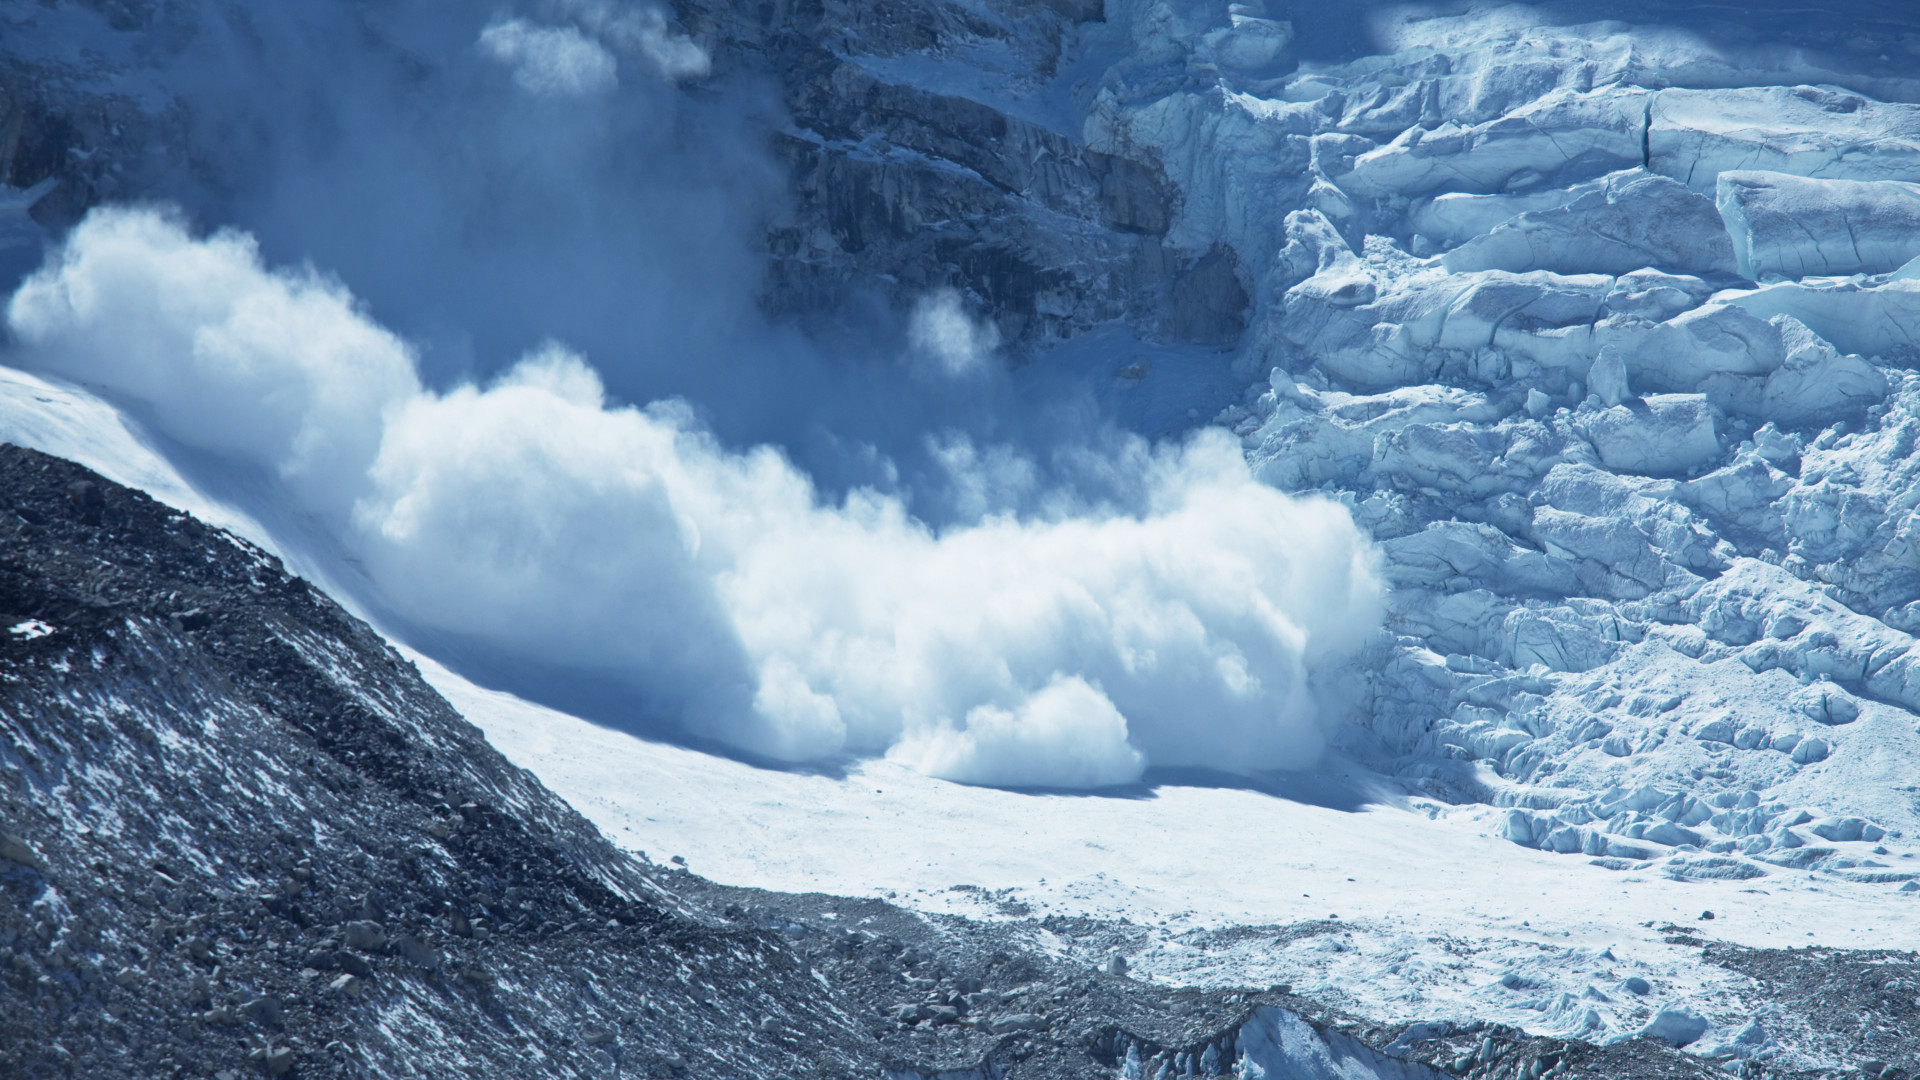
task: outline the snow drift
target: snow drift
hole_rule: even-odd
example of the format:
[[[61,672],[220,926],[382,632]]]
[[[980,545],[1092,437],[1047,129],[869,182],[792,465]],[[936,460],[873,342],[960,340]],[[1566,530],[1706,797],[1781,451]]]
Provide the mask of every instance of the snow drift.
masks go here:
[[[1308,764],[1323,742],[1310,675],[1351,650],[1377,625],[1382,596],[1369,543],[1338,503],[1286,496],[1256,481],[1232,437],[1205,430],[1178,447],[1130,442],[1112,468],[1130,476],[1135,505],[1092,505],[1061,492],[1047,515],[995,516],[939,531],[912,517],[898,497],[860,488],[831,503],[778,450],[725,448],[676,400],[636,408],[609,402],[597,374],[576,354],[548,344],[487,384],[424,388],[412,348],[363,314],[343,286],[310,270],[269,270],[245,234],[193,238],[178,221],[152,209],[96,210],[8,305],[17,364],[102,386],[171,439],[279,474],[300,509],[317,517],[365,567],[381,603],[417,626],[467,635],[534,662],[613,675],[634,688],[637,707],[753,753],[794,761],[885,751],[931,774],[987,784],[1090,786],[1132,781],[1149,762],[1246,770]]]

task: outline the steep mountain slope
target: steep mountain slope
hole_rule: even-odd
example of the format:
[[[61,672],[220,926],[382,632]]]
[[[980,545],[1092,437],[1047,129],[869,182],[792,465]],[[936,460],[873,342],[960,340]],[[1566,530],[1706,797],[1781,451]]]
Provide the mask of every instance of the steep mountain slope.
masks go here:
[[[10,958],[1,1059],[9,1076],[209,1075],[262,1062],[270,1074],[432,1076],[467,1067],[498,1075],[598,1075],[617,1063],[643,1074],[672,1066],[758,1075],[872,1075],[878,1054],[856,1023],[811,991],[805,965],[767,936],[695,915],[525,773],[507,764],[376,636],[253,547],[63,462],[7,446],[0,467],[7,505],[0,608],[5,608],[4,761],[8,827],[4,935]]]
[[[1342,1076],[1429,1076],[1373,1049],[1394,1037],[1278,993],[1167,992],[1056,958],[994,925],[926,920],[886,904],[720,888],[619,852],[529,775],[505,762],[377,636],[255,547],[57,458],[1,446],[0,715],[5,817],[0,859],[1,1065],[9,1076],[440,1076],[476,1068],[491,1076],[922,1076],[913,1062],[978,1076],[1094,1077],[1130,1061],[1200,1074],[1339,1062]],[[1506,1032],[1500,1047],[1508,1063],[1549,1049]]]
[[[989,920],[921,916],[884,902],[723,886],[619,852],[529,775],[505,762],[376,635],[255,547],[58,458],[0,445],[0,724],[5,823],[0,841],[1,1063],[9,1076],[441,1076],[477,1068],[490,1076],[853,1076],[922,1077],[1291,1076],[1410,1080],[1446,1073],[1496,1079],[1593,1073],[1620,1078],[1711,1074],[1652,1038],[1603,1047],[1480,1023],[1372,1024],[1339,1014],[1287,990],[1174,989],[1128,977],[1122,954],[1143,928],[1085,919]],[[1883,1000],[1849,1000],[1846,1017],[1879,1016],[1913,971],[1905,957],[1832,957],[1820,977]],[[1790,995],[1806,993],[1802,966],[1765,953],[1729,953]],[[1817,1031],[1834,1023],[1816,1005],[1804,1011]],[[1885,1048],[1910,1054],[1911,1031]]]
[[[766,232],[768,310],[814,316],[874,297],[900,311],[945,285],[994,322],[1012,360],[1077,367],[1120,416],[1229,425],[1271,485],[1341,499],[1380,544],[1393,590],[1386,632],[1356,667],[1337,673],[1335,745],[1444,827],[1492,833],[1529,872],[1551,858],[1567,893],[1646,896],[1672,885],[1696,910],[1748,910],[1777,946],[1785,929],[1861,950],[1882,944],[1886,922],[1911,923],[1920,818],[1913,451],[1920,420],[1913,194],[1920,177],[1915,17],[1896,6],[1771,4],[1454,5],[1442,11],[1272,3],[927,3],[679,5],[679,23],[711,48],[716,71],[766,75],[788,110],[777,145],[793,195]],[[1593,982],[1604,941],[1529,961],[1539,926],[1478,926],[1470,944],[1438,943],[1452,910],[1403,931],[1387,910],[1336,949],[1290,957],[1274,937],[1157,939],[1137,971],[1206,984],[1307,967],[1393,1020],[1421,1018],[1460,950],[1495,965],[1446,1008],[1571,1037],[1621,1039],[1690,1008],[1713,1023],[1658,1028],[1702,1055],[1793,1069],[1905,1060],[1906,981],[1897,957],[1844,953],[1831,976],[1786,951],[1699,953],[1700,936],[1649,924],[1644,935],[1692,958],[1648,1001]],[[47,7],[40,28],[85,24],[101,34],[103,67],[82,71],[21,44],[6,83],[8,233],[39,239],[22,215],[59,227],[182,148],[166,96],[138,80],[140,35],[166,24],[157,5]],[[1827,983],[1867,1020],[1800,1006],[1743,1037],[1774,991],[1808,1004]],[[1757,980],[1705,1003],[1687,996],[1726,967]],[[1160,408],[1191,389],[1197,349],[1222,390]],[[835,882],[870,894],[908,871],[891,866]],[[614,792],[596,822],[636,821],[633,793]],[[837,814],[860,773],[820,801]]]

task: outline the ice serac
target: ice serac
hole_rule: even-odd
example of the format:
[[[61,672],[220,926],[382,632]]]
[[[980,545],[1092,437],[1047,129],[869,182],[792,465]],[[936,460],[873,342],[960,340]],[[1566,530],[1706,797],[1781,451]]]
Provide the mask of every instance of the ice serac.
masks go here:
[[[1798,85],[1707,89],[1665,88],[1652,97],[1647,115],[1646,164],[1650,170],[1675,178],[1701,194],[1714,195],[1720,174],[1728,172],[1765,171],[1813,178],[1864,181],[1920,181],[1920,106],[1899,102],[1883,102],[1831,86]]]
[[[1716,202],[1732,242],[1738,273],[1751,280],[1890,273],[1920,255],[1920,184],[1897,181],[1867,181],[1808,178],[1779,173],[1732,171],[1718,175]]]
[[[1381,55],[1255,80],[1217,67],[1117,66],[1105,74],[1089,130],[1107,147],[1149,147],[1180,195],[1170,242],[1227,246],[1255,281],[1243,363],[1268,370],[1258,398],[1223,412],[1268,483],[1337,493],[1381,542],[1392,582],[1387,632],[1354,680],[1366,687],[1336,745],[1439,796],[1511,806],[1513,842],[1692,881],[1735,881],[1813,865],[1854,876],[1920,877],[1902,860],[1920,813],[1889,781],[1888,762],[1920,763],[1908,633],[1920,629],[1920,477],[1911,461],[1920,430],[1920,278],[1911,267],[1920,250],[1920,97],[1904,82],[1836,84],[1814,60],[1755,53],[1746,72],[1660,26],[1568,26],[1507,9],[1380,23]],[[1806,831],[1837,813],[1881,829],[1874,844]],[[1142,6],[1129,26],[1141,51],[1156,26]]]
[[[1642,163],[1648,90],[1619,84],[1583,91],[1560,87],[1531,100],[1515,101],[1501,116],[1466,126],[1450,119],[1430,129],[1419,125],[1407,128],[1383,146],[1358,156],[1349,172],[1332,179],[1344,190],[1364,198],[1402,197],[1439,191],[1489,193],[1524,184],[1532,177],[1571,177],[1578,179]]]
[[[1485,270],[1626,273],[1652,268],[1685,274],[1724,274],[1736,268],[1728,233],[1710,201],[1672,179],[1633,169],[1575,188],[1579,195],[1563,205],[1522,212],[1465,242],[1444,256],[1441,264],[1450,272]]]

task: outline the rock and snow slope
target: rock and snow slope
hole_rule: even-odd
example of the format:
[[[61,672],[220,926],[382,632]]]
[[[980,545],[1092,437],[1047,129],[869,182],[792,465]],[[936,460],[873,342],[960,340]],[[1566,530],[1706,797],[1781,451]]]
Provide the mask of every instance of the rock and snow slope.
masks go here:
[[[901,301],[936,285],[962,288],[1041,369],[1117,319],[1148,341],[1229,344],[1248,395],[1221,415],[1269,484],[1343,500],[1380,545],[1392,589],[1386,630],[1354,669],[1325,681],[1350,688],[1333,744],[1410,806],[1351,815],[1235,790],[1167,786],[1155,802],[1083,802],[951,789],[873,765],[836,779],[759,773],[634,743],[588,768],[573,747],[615,737],[535,716],[463,698],[491,732],[623,841],[654,850],[671,841],[736,882],[921,893],[983,881],[1074,912],[1133,915],[1193,907],[1200,925],[1324,918],[1317,889],[1292,908],[1264,871],[1284,856],[1259,832],[1209,857],[1221,817],[1337,837],[1302,864],[1335,879],[1416,865],[1418,930],[1453,928],[1497,961],[1452,991],[1436,945],[1406,941],[1400,892],[1335,893],[1357,939],[1297,961],[1262,945],[1217,966],[1163,938],[1145,969],[1194,979],[1270,970],[1345,988],[1357,1005],[1407,1018],[1442,1009],[1607,1039],[1632,1033],[1668,1006],[1702,1011],[1716,1033],[1686,1040],[1700,1054],[1796,1067],[1852,1063],[1844,1044],[1746,1035],[1745,985],[1635,924],[1718,911],[1710,930],[1737,943],[1912,947],[1920,805],[1920,496],[1913,450],[1920,436],[1919,85],[1908,76],[1917,41],[1900,12],[1831,13],[1832,27],[1765,10],[1709,42],[1694,4],[1598,23],[1548,7],[1472,5],[1450,14],[1378,12],[1367,48],[1314,51],[1320,13],[1288,6],[1116,0],[1104,9],[1006,3],[736,10],[687,4],[682,20],[714,42],[716,62],[777,68],[793,121],[782,145],[799,198],[771,233],[770,306],[789,311],[865,288]],[[1019,822],[1044,803],[1047,817],[1131,847],[1166,822],[1165,855],[1076,863],[1080,840],[993,833],[1032,861],[922,857],[955,830],[921,816],[929,802],[975,821]],[[770,793],[738,831],[771,838],[734,864],[697,850],[711,844],[706,785]],[[1128,412],[1164,389],[1157,346],[1131,343],[1096,373]],[[1546,883],[1547,912],[1496,896],[1463,865]],[[1599,969],[1647,963],[1652,1000],[1601,986]],[[902,786],[915,793],[892,820],[857,801]],[[1561,953],[1528,962],[1539,924],[1566,933]],[[857,866],[830,856],[852,844],[875,854]],[[711,776],[704,785],[674,785],[676,769]],[[1395,855],[1401,833],[1429,841]]]
[[[1348,1080],[1435,1077],[1425,1063],[1490,1040],[1509,1067],[1579,1058],[1651,1076],[1660,1054],[1562,1047],[1490,1026],[1420,1032],[1391,1056],[1382,1049],[1403,1032],[1366,1026],[1287,992],[1167,992],[1062,956],[997,926],[923,918],[888,905],[720,888],[618,850],[528,773],[509,764],[379,637],[259,548],[68,462],[5,444],[0,447],[0,952],[0,1071],[11,1078],[142,1076],[440,1077],[471,1072],[507,1077],[1102,1077],[1132,1062],[1136,1073],[1337,1075]]]

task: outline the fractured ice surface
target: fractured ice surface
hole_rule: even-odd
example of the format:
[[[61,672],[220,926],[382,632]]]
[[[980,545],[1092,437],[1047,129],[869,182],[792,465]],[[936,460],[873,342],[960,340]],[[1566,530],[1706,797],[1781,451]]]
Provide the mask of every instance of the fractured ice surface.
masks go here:
[[[1894,181],[1821,180],[1776,173],[1734,171],[1718,175],[1716,202],[1733,242],[1738,272],[1747,278],[1828,276],[1864,273],[1891,273],[1920,254],[1920,185]]]
[[[1094,145],[1152,147],[1182,191],[1174,242],[1234,248],[1257,303],[1244,348],[1271,373],[1259,399],[1225,413],[1266,481],[1342,497],[1382,543],[1394,587],[1387,635],[1367,662],[1340,746],[1439,795],[1511,806],[1504,833],[1514,843],[1692,880],[1748,880],[1807,868],[1891,886],[1920,874],[1900,858],[1920,821],[1909,774],[1919,765],[1920,494],[1913,457],[1920,417],[1920,106],[1839,87],[1825,69],[1740,71],[1738,58],[1656,27],[1558,26],[1514,8],[1382,24],[1388,54],[1260,81],[1218,69],[1155,86],[1110,75],[1086,125]],[[1136,34],[1150,26],[1151,3],[1132,6]],[[1912,96],[1912,87],[1880,81],[1881,93]]]

